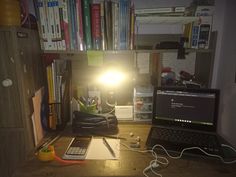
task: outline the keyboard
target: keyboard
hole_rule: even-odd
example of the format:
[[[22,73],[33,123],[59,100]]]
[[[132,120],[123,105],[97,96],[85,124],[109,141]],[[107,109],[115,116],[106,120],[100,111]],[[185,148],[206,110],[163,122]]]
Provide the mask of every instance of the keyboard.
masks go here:
[[[185,148],[192,147],[198,147],[202,149],[208,153],[217,155],[221,155],[221,149],[216,135],[197,132],[192,132],[184,130],[174,129],[165,128],[159,127],[153,127],[150,133],[150,138],[148,140],[147,144],[150,148],[150,144],[152,146],[156,144],[160,144],[164,146],[167,150],[181,151]],[[202,152],[198,150],[193,151],[189,153],[202,153]]]

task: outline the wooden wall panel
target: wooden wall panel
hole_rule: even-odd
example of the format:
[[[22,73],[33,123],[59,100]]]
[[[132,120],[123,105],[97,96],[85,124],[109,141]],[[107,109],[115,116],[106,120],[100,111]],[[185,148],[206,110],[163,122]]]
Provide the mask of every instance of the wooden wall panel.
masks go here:
[[[35,91],[45,85],[45,73],[43,73],[43,64],[40,55],[40,50],[37,30],[36,32],[28,29],[12,27],[1,27],[0,30],[0,92],[0,135],[1,144],[0,142],[0,176],[6,177],[10,177],[17,166],[21,164],[26,158],[28,154],[33,153],[34,145],[31,116],[33,112],[32,103],[32,96],[34,95]],[[5,87],[2,85],[2,81],[7,78],[11,79],[13,84],[9,87]]]
[[[1,83],[0,88],[0,115],[1,113],[0,120],[0,128],[3,127],[22,127],[21,110],[19,96],[20,98],[20,95],[17,82],[16,63],[15,50],[13,47],[13,37],[11,32],[9,31],[0,31],[0,79]],[[12,85],[8,87],[4,87],[1,82],[6,79],[10,79],[12,81]]]
[[[0,169],[1,173],[0,175],[3,177],[10,177],[15,169],[16,169],[26,157],[25,151],[25,147],[26,145],[23,130],[17,129],[10,129],[10,127],[7,131],[1,130],[0,131],[0,138],[1,142],[0,149]]]

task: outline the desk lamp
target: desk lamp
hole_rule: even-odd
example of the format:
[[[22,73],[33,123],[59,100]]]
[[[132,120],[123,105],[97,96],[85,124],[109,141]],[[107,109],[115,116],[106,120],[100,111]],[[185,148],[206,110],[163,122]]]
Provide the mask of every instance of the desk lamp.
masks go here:
[[[115,107],[117,104],[117,96],[116,96],[118,88],[124,86],[126,81],[128,80],[128,74],[123,70],[119,68],[108,68],[97,77],[97,81],[102,87],[106,96],[105,97],[105,101],[106,105],[113,109],[110,111],[113,112]]]

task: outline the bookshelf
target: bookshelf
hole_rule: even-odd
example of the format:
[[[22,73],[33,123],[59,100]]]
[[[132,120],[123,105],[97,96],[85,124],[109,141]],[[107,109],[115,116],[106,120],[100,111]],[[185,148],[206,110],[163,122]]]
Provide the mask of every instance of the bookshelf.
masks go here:
[[[116,1],[102,1],[97,3],[87,0],[58,1],[59,3],[52,9],[45,4],[46,1],[39,0],[38,9],[36,9],[39,15],[39,30],[40,32],[42,53],[45,55],[50,54],[55,54],[57,59],[70,63],[71,67],[70,98],[74,96],[75,91],[79,84],[83,87],[91,87],[91,81],[100,71],[104,69],[107,64],[115,66],[119,65],[124,67],[132,73],[134,78],[129,85],[128,91],[131,95],[125,95],[129,101],[120,101],[124,104],[132,104],[132,88],[138,85],[161,85],[162,72],[163,66],[163,55],[166,53],[177,53],[179,49],[154,49],[154,43],[148,43],[149,48],[143,48],[139,46],[139,42],[146,44],[145,37],[141,38],[137,31],[135,32],[135,27],[141,25],[157,24],[158,25],[185,25],[191,23],[196,23],[200,17],[190,16],[135,16],[134,11],[134,6],[128,1],[124,0]],[[195,77],[200,80],[203,87],[210,87],[211,78],[214,59],[214,41],[217,35],[212,35],[209,48],[202,49],[194,48],[186,48],[184,55],[191,53],[195,53],[196,57],[194,72]],[[49,16],[49,20],[45,21],[47,12],[52,10],[59,14],[61,24],[57,23],[61,29],[61,36],[54,38],[50,30],[44,34],[42,29],[50,25],[56,29],[56,26],[51,23],[53,17]],[[139,73],[139,69],[137,65],[137,56],[143,53],[149,53],[149,60],[150,64],[149,69],[149,73]],[[96,52],[102,54],[103,62],[101,66],[90,66],[89,61],[89,53]],[[167,34],[161,41],[172,40],[172,36]],[[180,37],[183,37],[183,33],[174,38],[174,42],[179,42]],[[90,11],[90,16],[83,11],[83,7]],[[153,41],[158,35],[149,36]],[[62,11],[68,15],[65,18],[60,12]],[[56,45],[51,48],[46,45]],[[86,7],[90,3],[91,8]],[[87,36],[88,30],[91,36]],[[58,17],[55,13],[54,19]],[[117,9],[117,2],[120,9]],[[60,46],[64,42],[64,47]],[[84,20],[89,20],[90,17],[90,22]],[[99,9],[101,13],[98,13]]]

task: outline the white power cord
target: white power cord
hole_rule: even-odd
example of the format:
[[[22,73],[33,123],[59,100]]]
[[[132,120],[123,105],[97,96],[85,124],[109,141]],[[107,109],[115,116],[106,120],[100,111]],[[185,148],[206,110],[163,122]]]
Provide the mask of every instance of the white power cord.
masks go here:
[[[169,163],[168,159],[164,157],[160,156],[158,156],[154,150],[155,148],[159,147],[164,150],[164,151],[169,158],[176,159],[180,159],[185,151],[192,150],[198,150],[202,152],[208,156],[213,157],[220,159],[223,163],[227,164],[231,164],[236,163],[236,160],[229,161],[225,161],[221,156],[213,154],[211,154],[198,147],[194,147],[184,148],[180,153],[178,156],[173,156],[168,153],[168,152],[162,145],[158,144],[154,145],[151,150],[139,150],[131,148],[127,145],[123,143],[120,143],[124,146],[130,150],[136,152],[144,153],[151,152],[153,156],[155,159],[150,161],[149,165],[143,170],[143,175],[146,177],[150,177],[145,173],[149,170],[151,170],[151,172],[157,176],[161,177],[163,176],[159,173],[158,173],[153,169],[157,169],[160,165],[168,165]],[[231,149],[232,150],[236,153],[236,150],[232,147],[228,145],[224,144],[221,144],[222,147],[226,147]]]
[[[156,152],[155,152],[153,147],[151,150],[139,150],[132,148],[131,148],[127,145],[125,143],[121,143],[121,145],[125,146],[128,150],[141,153],[146,153],[151,152],[153,156],[155,159],[150,161],[149,165],[143,170],[143,175],[147,177],[149,176],[145,173],[149,170],[151,170],[153,174],[157,175],[158,176],[162,177],[162,175],[156,172],[154,169],[158,169],[156,168],[160,167],[160,163],[162,165],[168,165],[169,163],[168,159],[164,157],[160,156],[157,156]]]
[[[215,157],[219,159],[224,163],[227,164],[231,164],[236,162],[236,160],[230,161],[225,161],[221,156],[213,154],[211,154],[198,147],[193,147],[185,148],[181,151],[180,155],[176,156],[174,156],[170,155],[167,151],[162,145],[158,144],[157,144],[153,146],[152,150],[153,150],[157,147],[161,147],[164,150],[168,157],[172,158],[173,159],[180,159],[185,151],[192,150],[196,149],[199,150],[208,156],[213,157]],[[227,147],[231,149],[235,152],[236,152],[236,150],[232,147],[228,145],[223,144],[220,146],[225,147]]]

